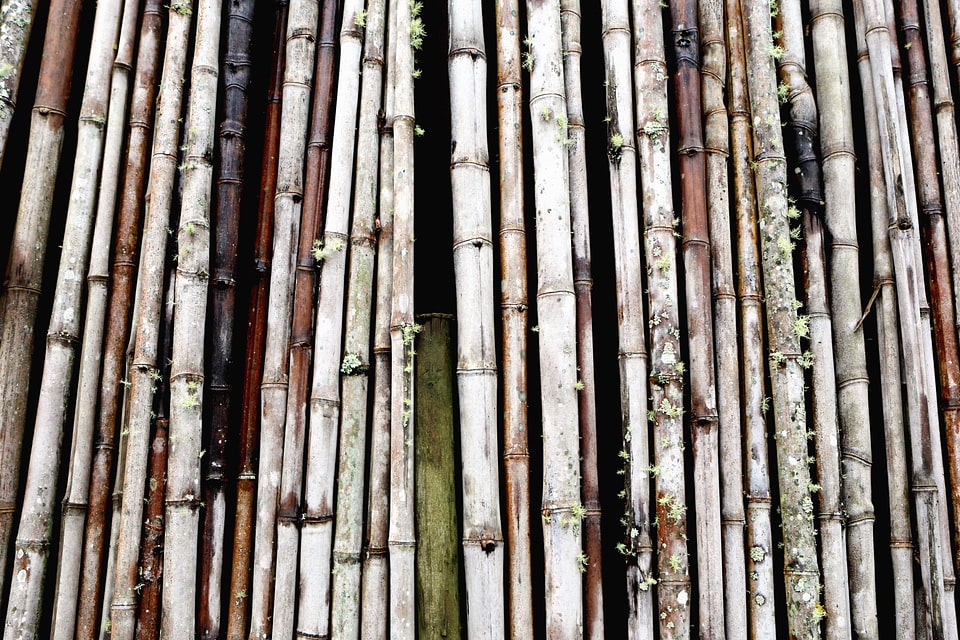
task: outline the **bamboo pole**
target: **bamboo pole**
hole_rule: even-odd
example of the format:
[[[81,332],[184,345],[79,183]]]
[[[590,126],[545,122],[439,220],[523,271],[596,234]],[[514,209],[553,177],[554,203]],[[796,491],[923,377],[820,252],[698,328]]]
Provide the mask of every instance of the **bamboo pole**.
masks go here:
[[[18,213],[10,248],[6,274],[0,298],[0,395],[4,400],[0,413],[0,552],[0,594],[6,589],[7,568],[12,566],[8,557],[19,485],[21,455],[27,398],[30,386],[34,336],[54,193],[63,141],[67,106],[70,90],[81,3],[58,0],[49,8],[38,87],[31,117],[30,132]]]
[[[391,354],[390,500],[388,541],[389,557],[389,605],[390,637],[394,640],[412,640],[415,636],[415,552],[416,544],[414,522],[414,432],[411,420],[416,408],[414,404],[415,340],[420,328],[414,321],[414,111],[413,75],[414,71],[414,33],[422,37],[421,4],[398,0],[395,17],[391,22],[397,30],[392,74],[394,82],[393,149],[394,214],[393,223],[393,263],[390,332]]]
[[[545,568],[546,631],[550,638],[579,638],[582,621],[582,577],[579,569],[583,561],[580,527],[585,511],[580,502],[578,403],[576,360],[576,307],[570,239],[571,235],[569,184],[566,153],[566,104],[562,55],[560,2],[556,0],[547,2],[527,1],[527,23],[532,61],[529,104],[533,145],[535,203],[537,227],[537,314],[539,323],[542,417],[543,427],[543,497],[541,522],[543,527]]]
[[[527,351],[528,305],[526,261],[526,231],[524,217],[523,134],[519,0],[502,0],[496,3],[497,51],[500,202],[500,232],[502,353],[501,366],[503,385],[503,462],[506,497],[507,597],[509,636],[511,640],[520,640],[533,636],[531,576],[529,472],[530,463],[527,430],[528,421],[526,395],[528,391],[525,355]]]
[[[217,173],[217,202],[213,216],[214,232],[211,272],[211,341],[208,396],[210,426],[207,444],[204,495],[199,593],[198,628],[202,638],[212,640],[220,637],[226,506],[225,490],[227,449],[236,432],[230,428],[233,387],[232,365],[235,315],[237,251],[245,163],[248,90],[251,81],[254,8],[254,0],[244,0],[230,4],[227,15],[226,47],[223,58],[222,89],[224,97],[219,127],[218,152],[220,163]]]
[[[849,537],[856,562],[853,580],[848,580],[846,547],[844,539],[836,381],[832,322],[827,298],[826,263],[822,222],[824,199],[817,147],[819,143],[818,114],[813,92],[807,80],[800,4],[794,0],[784,0],[776,17],[783,52],[777,64],[781,81],[778,92],[786,103],[795,162],[794,181],[799,207],[788,208],[788,217],[802,218],[790,231],[803,238],[801,253],[807,311],[799,337],[810,339],[809,356],[802,365],[812,369],[812,424],[817,476],[817,516],[820,526],[825,611],[824,636],[830,639],[849,638],[851,633],[851,598],[856,601],[860,618],[858,628],[867,637],[876,637],[875,590],[872,586],[873,554],[872,537],[868,537],[869,547],[863,547],[863,525],[872,528],[872,506],[863,503],[861,491],[870,487],[869,464],[860,466],[849,455],[845,461],[854,464],[860,486],[845,493],[852,499],[851,522],[854,529]],[[869,447],[865,458],[869,460]]]
[[[87,271],[95,216],[96,187],[102,154],[106,112],[109,96],[111,62],[119,28],[121,3],[117,0],[99,3],[92,38],[96,44],[91,53],[78,128],[78,140],[62,247],[43,361],[43,369],[20,520],[17,532],[13,573],[18,578],[10,584],[4,637],[33,638],[37,635],[42,603],[42,597],[54,511],[63,435],[73,383],[73,362],[82,329],[83,278],[78,275]],[[60,567],[66,566],[68,571],[80,564],[79,549],[72,547],[60,555]],[[77,29],[79,9],[57,6],[71,22],[58,26]],[[81,515],[66,522],[78,533],[82,523]],[[73,509],[71,493],[65,499],[65,518]],[[44,211],[36,213],[49,219],[52,203],[46,202]],[[52,183],[45,186],[48,197],[52,196]],[[56,155],[46,161],[58,162]],[[63,54],[73,55],[68,47]]]
[[[457,420],[454,411],[455,397],[452,334],[453,317],[436,314],[418,317],[424,328],[418,340],[416,367],[416,414],[414,427],[416,434],[416,465],[415,474],[417,539],[416,564],[417,637],[426,640],[459,640],[462,636],[460,613],[459,575],[454,443]]]
[[[567,95],[567,138],[570,187],[571,224],[573,233],[573,260],[577,321],[577,357],[579,376],[579,416],[581,440],[581,486],[583,510],[583,554],[585,558],[581,570],[584,574],[584,633],[587,638],[599,639],[604,637],[600,492],[598,474],[596,399],[596,381],[594,361],[591,260],[587,174],[586,140],[581,81],[581,4],[579,0],[561,0],[561,18],[565,87]]]
[[[193,5],[188,2],[171,5],[168,15],[168,26],[161,83],[158,96],[156,121],[141,248],[142,254],[135,305],[136,331],[133,340],[133,357],[129,372],[129,408],[125,422],[127,437],[123,493],[134,498],[123,501],[116,550],[114,594],[111,609],[111,639],[132,640],[137,596],[135,589],[138,582],[137,562],[142,522],[143,503],[140,498],[146,481],[150,420],[154,386],[159,375],[157,354],[163,285],[163,268],[173,201],[173,185],[177,166],[184,73],[186,68],[187,46],[191,30]]]
[[[375,222],[377,248],[375,310],[373,337],[373,397],[370,439],[366,524],[361,577],[361,637],[373,640],[386,640],[388,633],[389,583],[387,553],[389,518],[390,465],[391,358],[390,339],[393,256],[393,118],[394,114],[396,29],[390,25],[396,14],[396,0],[388,0],[386,18],[385,86],[380,120],[379,173],[380,177],[377,218]]]
[[[342,401],[337,469],[337,504],[333,548],[333,574],[331,620],[331,637],[353,639],[360,637],[361,605],[360,600],[364,513],[365,471],[367,438],[371,331],[372,327],[376,245],[375,230],[377,206],[380,134],[378,130],[378,119],[382,104],[385,22],[386,5],[382,0],[370,1],[365,14],[363,59],[353,201],[353,217],[350,230],[349,274],[345,318],[345,333],[340,370]]]
[[[85,132],[85,145],[94,155],[88,159],[87,170],[100,177],[96,197],[88,193],[86,197],[96,202],[96,214],[87,279],[87,298],[77,386],[69,469],[62,521],[54,604],[53,637],[59,640],[73,639],[76,628],[83,550],[84,530],[88,512],[92,463],[95,452],[94,439],[107,308],[109,296],[109,272],[111,244],[127,112],[129,79],[133,58],[140,3],[136,0],[125,0],[118,12],[122,16],[109,85],[109,105],[97,104],[98,99],[106,103],[107,97],[91,94],[87,105],[93,112],[80,117],[92,119],[105,116],[106,125],[101,167],[96,168],[96,129]],[[91,82],[103,72],[96,69],[96,63],[111,64],[97,59],[93,49],[88,77]],[[101,41],[100,56],[112,56],[114,51],[109,42]]]
[[[448,70],[450,82],[452,152],[450,161],[453,196],[453,252],[457,297],[457,380],[463,487],[463,520],[462,541],[466,582],[467,635],[472,638],[504,638],[503,552],[497,456],[497,378],[493,310],[493,254],[489,158],[486,131],[486,61],[483,34],[481,3],[475,0],[449,0],[448,4],[449,30]]]
[[[789,233],[785,162],[777,101],[769,2],[752,1],[744,4],[748,88],[753,119],[753,139],[756,167],[754,171],[760,215],[758,222],[761,240],[774,429],[775,433],[784,549],[784,571],[787,621],[791,636],[798,638],[818,638],[824,610],[819,595],[821,582],[813,520],[812,484],[807,459],[807,422],[799,340],[804,324],[798,319],[792,253],[793,245]]]
[[[15,110],[20,79],[35,15],[39,4],[37,0],[7,0],[0,8],[0,69],[5,70],[0,75],[0,166],[2,166],[9,131]]]
[[[268,285],[270,280],[271,250],[274,219],[274,194],[276,187],[281,107],[281,86],[284,74],[286,25],[289,6],[288,0],[278,0],[274,5],[273,53],[267,95],[256,235],[253,250],[253,272],[248,313],[246,354],[244,370],[238,454],[239,462],[236,489],[236,503],[227,626],[227,640],[245,640],[249,621],[249,603],[253,551],[257,473],[256,458],[259,431],[260,391],[264,368],[264,351],[266,336]]]
[[[139,31],[139,45],[130,104],[129,133],[127,137],[113,246],[110,295],[106,316],[107,324],[102,347],[102,366],[99,377],[96,430],[91,468],[79,592],[85,595],[77,601],[76,640],[91,640],[97,635],[97,621],[102,604],[108,604],[108,589],[100,589],[104,576],[103,559],[105,530],[111,486],[120,486],[123,482],[111,484],[110,477],[113,464],[122,385],[131,318],[131,304],[138,258],[142,200],[146,184],[145,176],[153,121],[155,87],[160,53],[159,41],[163,31],[160,0],[150,0],[144,4]],[[112,174],[105,164],[97,218],[106,215],[114,203],[106,186]],[[133,40],[123,39],[115,63],[117,71],[125,69],[133,55]],[[111,116],[110,126],[123,127],[122,115],[118,121]],[[119,93],[122,83],[115,78],[112,89]],[[118,478],[122,478],[122,464],[117,462]],[[106,580],[112,582],[112,572],[108,570]],[[110,526],[108,530],[115,534],[119,527]],[[100,241],[95,238],[94,247],[100,246]]]

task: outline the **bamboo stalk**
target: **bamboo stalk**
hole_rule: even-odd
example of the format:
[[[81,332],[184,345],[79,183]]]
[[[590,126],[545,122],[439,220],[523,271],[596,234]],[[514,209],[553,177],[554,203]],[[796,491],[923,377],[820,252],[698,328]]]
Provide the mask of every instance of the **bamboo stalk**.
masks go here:
[[[88,113],[83,117],[94,121],[105,116],[106,128],[102,154],[102,167],[98,167],[96,128],[85,127],[84,142],[93,155],[85,167],[91,180],[99,174],[99,188],[95,197],[88,192],[89,206],[96,202],[96,214],[87,279],[87,299],[77,384],[71,451],[61,530],[59,558],[54,601],[53,637],[62,640],[73,639],[76,628],[83,549],[84,529],[88,511],[95,428],[108,297],[110,254],[126,119],[130,70],[132,65],[140,2],[134,0],[125,0],[118,12],[122,16],[109,85],[109,105],[102,104],[108,98],[91,93],[87,102]],[[109,64],[96,56],[112,56],[114,49],[104,39],[97,54],[92,48],[88,77],[91,82],[104,72],[96,69],[96,64]]]
[[[454,365],[451,333],[452,317],[438,314],[418,317],[424,328],[418,342],[416,368],[416,451],[415,488],[417,497],[416,512],[416,529],[420,543],[416,552],[416,589],[418,638],[425,640],[458,639],[462,637],[460,619],[459,573],[455,475],[454,441],[457,422],[455,414]]]
[[[872,505],[864,504],[862,491],[870,487],[869,464],[857,465],[861,460],[869,461],[869,446],[866,454],[856,459],[848,454],[845,458],[861,484],[845,492],[852,500],[849,521],[853,526],[849,539],[855,559],[853,580],[848,580],[846,547],[844,538],[836,380],[832,322],[827,298],[826,267],[822,219],[824,199],[817,148],[819,143],[818,114],[813,92],[807,80],[800,3],[793,0],[782,1],[776,20],[783,52],[778,61],[780,80],[778,95],[785,94],[795,163],[794,180],[799,206],[788,210],[788,217],[801,218],[799,224],[790,230],[803,238],[801,254],[808,315],[798,337],[810,339],[809,357],[802,365],[812,368],[813,435],[817,475],[817,519],[820,525],[824,604],[824,635],[831,639],[849,638],[851,631],[851,598],[857,603],[858,627],[866,637],[876,637],[876,600],[872,574],[874,564],[872,536],[868,536],[869,547],[863,547],[863,527],[872,528]]]
[[[561,0],[561,18],[565,87],[567,96],[567,127],[568,165],[570,180],[570,194],[574,279],[577,315],[577,357],[580,389],[578,406],[581,441],[581,485],[583,509],[583,565],[581,569],[584,574],[584,633],[587,638],[599,639],[604,637],[602,574],[601,518],[597,461],[596,387],[592,311],[592,281],[588,198],[586,142],[581,81],[581,4],[579,0]]]
[[[273,226],[281,111],[281,88],[284,70],[286,25],[289,6],[288,0],[278,0],[274,6],[273,50],[266,106],[257,227],[253,251],[253,281],[251,285],[241,411],[239,442],[239,469],[236,488],[236,509],[227,626],[227,639],[242,640],[246,638],[249,620],[248,600],[250,595],[257,477],[256,458],[259,431],[260,391],[263,375]]]
[[[531,576],[529,472],[529,450],[527,432],[527,373],[524,355],[527,351],[527,314],[526,235],[524,212],[523,135],[519,0],[502,0],[496,3],[497,49],[500,203],[500,229],[502,350],[504,473],[506,496],[507,590],[509,637],[513,640],[525,639],[533,635]]]
[[[206,507],[203,518],[199,594],[198,626],[202,639],[211,640],[220,636],[226,505],[225,493],[227,448],[234,435],[230,429],[233,382],[230,371],[233,360],[237,250],[245,163],[248,90],[251,81],[254,8],[254,0],[243,0],[230,4],[227,16],[226,48],[223,59],[223,110],[220,118],[218,148],[220,163],[217,175],[217,201],[213,219],[215,237],[212,255],[211,301],[212,347],[210,353],[208,398],[210,423],[205,472],[204,501]]]
[[[542,515],[545,567],[546,630],[550,638],[579,638],[582,621],[582,577],[579,569],[583,561],[580,530],[584,509],[580,503],[578,403],[576,360],[576,304],[570,243],[571,226],[565,126],[566,103],[562,55],[560,1],[527,1],[527,23],[532,61],[529,102],[533,147],[538,273],[537,314],[539,322],[542,417],[543,427],[543,490]]]
[[[748,579],[747,608],[748,630],[751,639],[776,637],[776,611],[773,569],[773,537],[771,521],[772,496],[768,464],[769,458],[765,420],[769,399],[766,395],[764,367],[762,277],[755,185],[751,168],[754,158],[750,126],[751,119],[746,80],[747,75],[741,6],[738,0],[725,2],[728,15],[727,48],[729,52],[730,122],[734,203],[738,241],[738,296],[740,303],[742,390],[744,405],[744,488],[746,496],[746,566]]]
[[[270,636],[274,609],[273,589],[275,549],[277,545],[277,518],[280,512],[281,467],[284,451],[284,424],[287,401],[292,307],[303,194],[304,162],[318,12],[316,0],[304,0],[290,3],[287,30],[286,61],[283,82],[274,212],[273,264],[270,277],[263,373],[261,387],[261,427],[251,606],[250,640],[260,640]],[[292,636],[292,620],[284,619],[290,626]],[[287,558],[286,563],[295,562],[295,558]]]
[[[49,9],[38,87],[31,117],[30,133],[19,205],[0,302],[0,393],[4,400],[0,413],[0,554],[0,593],[5,589],[12,531],[19,485],[21,455],[27,398],[30,387],[34,335],[38,302],[40,297],[53,198],[63,141],[81,4],[77,2],[57,1]]]
[[[109,96],[111,61],[118,32],[121,9],[120,0],[112,0],[99,3],[94,26],[93,41],[100,44],[91,51],[78,128],[78,140],[64,235],[43,362],[43,369],[21,515],[15,544],[16,552],[13,574],[19,578],[10,585],[4,636],[32,639],[38,631],[54,509],[63,435],[73,380],[73,362],[81,332],[81,306],[83,302],[83,279],[77,275],[87,271],[95,214],[96,187],[103,146],[104,127]],[[58,26],[77,29],[80,8],[56,7],[70,22]],[[81,560],[75,546],[61,554],[59,566],[75,567]],[[64,517],[68,518],[74,508],[71,493],[65,498]],[[83,520],[81,514],[67,522],[78,533]],[[46,211],[36,210],[37,215],[49,219],[52,203],[46,202]],[[48,197],[52,196],[52,183],[45,186]],[[57,164],[57,155],[46,160]],[[62,54],[72,56],[69,46]]]
[[[491,215],[490,174],[486,133],[486,62],[483,36],[481,2],[467,0],[448,1],[449,30],[448,70],[450,82],[452,152],[450,161],[453,196],[453,257],[456,280],[458,325],[457,340],[457,380],[463,487],[463,522],[462,541],[466,582],[467,636],[491,639],[504,637],[503,553],[497,457],[497,378],[493,310],[493,250]]]
[[[389,603],[390,637],[394,640],[412,640],[415,636],[415,554],[416,544],[414,522],[414,432],[411,420],[416,408],[414,403],[415,341],[420,328],[414,321],[414,129],[415,125],[413,81],[414,65],[414,30],[422,37],[423,27],[419,14],[423,5],[398,0],[392,23],[396,30],[394,68],[391,72],[394,81],[393,150],[394,213],[393,224],[393,284],[390,327],[391,359],[390,502],[388,541],[389,557]]]
[[[0,166],[2,166],[9,131],[15,110],[20,78],[33,25],[35,14],[39,4],[37,0],[7,0],[0,8],[0,67],[6,71],[0,75]]]
[[[824,610],[819,596],[821,582],[814,528],[810,472],[807,460],[807,424],[799,338],[804,324],[798,320],[792,253],[793,245],[789,233],[785,159],[783,153],[770,26],[770,4],[754,0],[744,5],[746,34],[747,83],[753,119],[753,140],[756,162],[755,177],[758,199],[770,371],[784,549],[784,571],[787,621],[791,636],[798,638],[818,638]]]
[[[157,354],[163,285],[163,266],[173,201],[173,186],[177,165],[183,86],[181,81],[186,68],[187,46],[191,30],[193,5],[189,3],[170,6],[162,77],[158,98],[155,132],[148,185],[135,308],[137,323],[133,340],[133,357],[129,372],[129,408],[125,422],[127,440],[123,492],[127,496],[137,496],[123,501],[116,550],[114,594],[111,609],[111,637],[115,640],[133,640],[137,595],[134,589],[138,583],[137,561],[142,522],[143,503],[140,498],[146,481],[150,420],[155,381],[159,375]]]

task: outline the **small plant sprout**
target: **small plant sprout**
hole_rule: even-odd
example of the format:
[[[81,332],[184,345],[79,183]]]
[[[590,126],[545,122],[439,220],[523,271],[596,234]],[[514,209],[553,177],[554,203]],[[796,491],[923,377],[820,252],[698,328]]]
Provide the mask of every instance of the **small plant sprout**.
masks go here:
[[[362,373],[365,368],[359,356],[353,353],[347,353],[344,357],[341,366],[341,372],[345,375],[354,375],[360,373]]]
[[[357,11],[354,17],[354,22],[355,26],[362,28],[366,26],[368,14],[366,10]]]
[[[624,142],[623,136],[618,133],[614,133],[610,139],[610,143],[613,148],[617,149],[621,148]]]
[[[576,558],[578,569],[581,573],[585,573],[588,565],[588,556],[584,552],[580,552]]]
[[[652,585],[653,586],[657,584],[657,580],[651,576],[647,576],[638,586],[641,591],[648,591]]]
[[[585,387],[584,383],[580,380],[576,380],[578,381],[574,384],[574,389],[578,391],[582,391]]]
[[[419,50],[422,48],[423,40],[426,35],[426,31],[420,15],[423,6],[422,2],[411,0],[410,5],[411,16],[410,29],[410,41],[411,47],[415,50]]]
[[[534,63],[534,57],[532,51],[532,40],[528,37],[524,39],[523,43],[527,50],[521,53],[521,66],[528,72],[532,71]]]
[[[766,555],[765,551],[762,547],[758,546],[753,546],[750,550],[750,557],[753,561],[758,563],[763,561]]]
[[[543,121],[549,121],[553,115],[552,110],[548,107],[543,107],[540,112],[540,116]]]
[[[810,334],[810,319],[809,315],[798,315],[793,325],[793,334],[799,338],[807,338]]]
[[[425,130],[420,126],[419,125],[415,125],[414,129],[414,133],[416,137],[421,137],[425,134]]]
[[[777,95],[779,103],[784,104],[787,102],[791,88],[790,82],[783,81],[778,85],[777,90]]]
[[[812,367],[815,361],[815,357],[811,351],[807,350],[798,358],[798,362],[802,368],[808,368]]]

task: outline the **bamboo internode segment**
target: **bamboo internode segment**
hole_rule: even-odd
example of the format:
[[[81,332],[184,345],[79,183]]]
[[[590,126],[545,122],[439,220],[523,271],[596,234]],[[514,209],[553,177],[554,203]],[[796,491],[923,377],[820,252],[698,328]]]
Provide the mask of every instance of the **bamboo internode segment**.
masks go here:
[[[322,0],[51,3],[0,1],[0,182],[16,216],[0,217],[7,267],[0,312],[0,594],[6,637],[99,640],[442,637],[519,638],[957,638],[955,564],[960,556],[960,365],[958,325],[960,159],[954,98],[960,4],[957,0],[774,0],[497,0]]]

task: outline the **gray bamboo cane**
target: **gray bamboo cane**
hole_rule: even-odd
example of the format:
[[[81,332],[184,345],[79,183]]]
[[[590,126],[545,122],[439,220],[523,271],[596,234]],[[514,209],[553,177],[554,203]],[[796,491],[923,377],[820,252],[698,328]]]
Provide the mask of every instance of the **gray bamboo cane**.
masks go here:
[[[15,110],[20,78],[39,0],[8,0],[0,5],[0,166],[2,166],[9,131]]]

